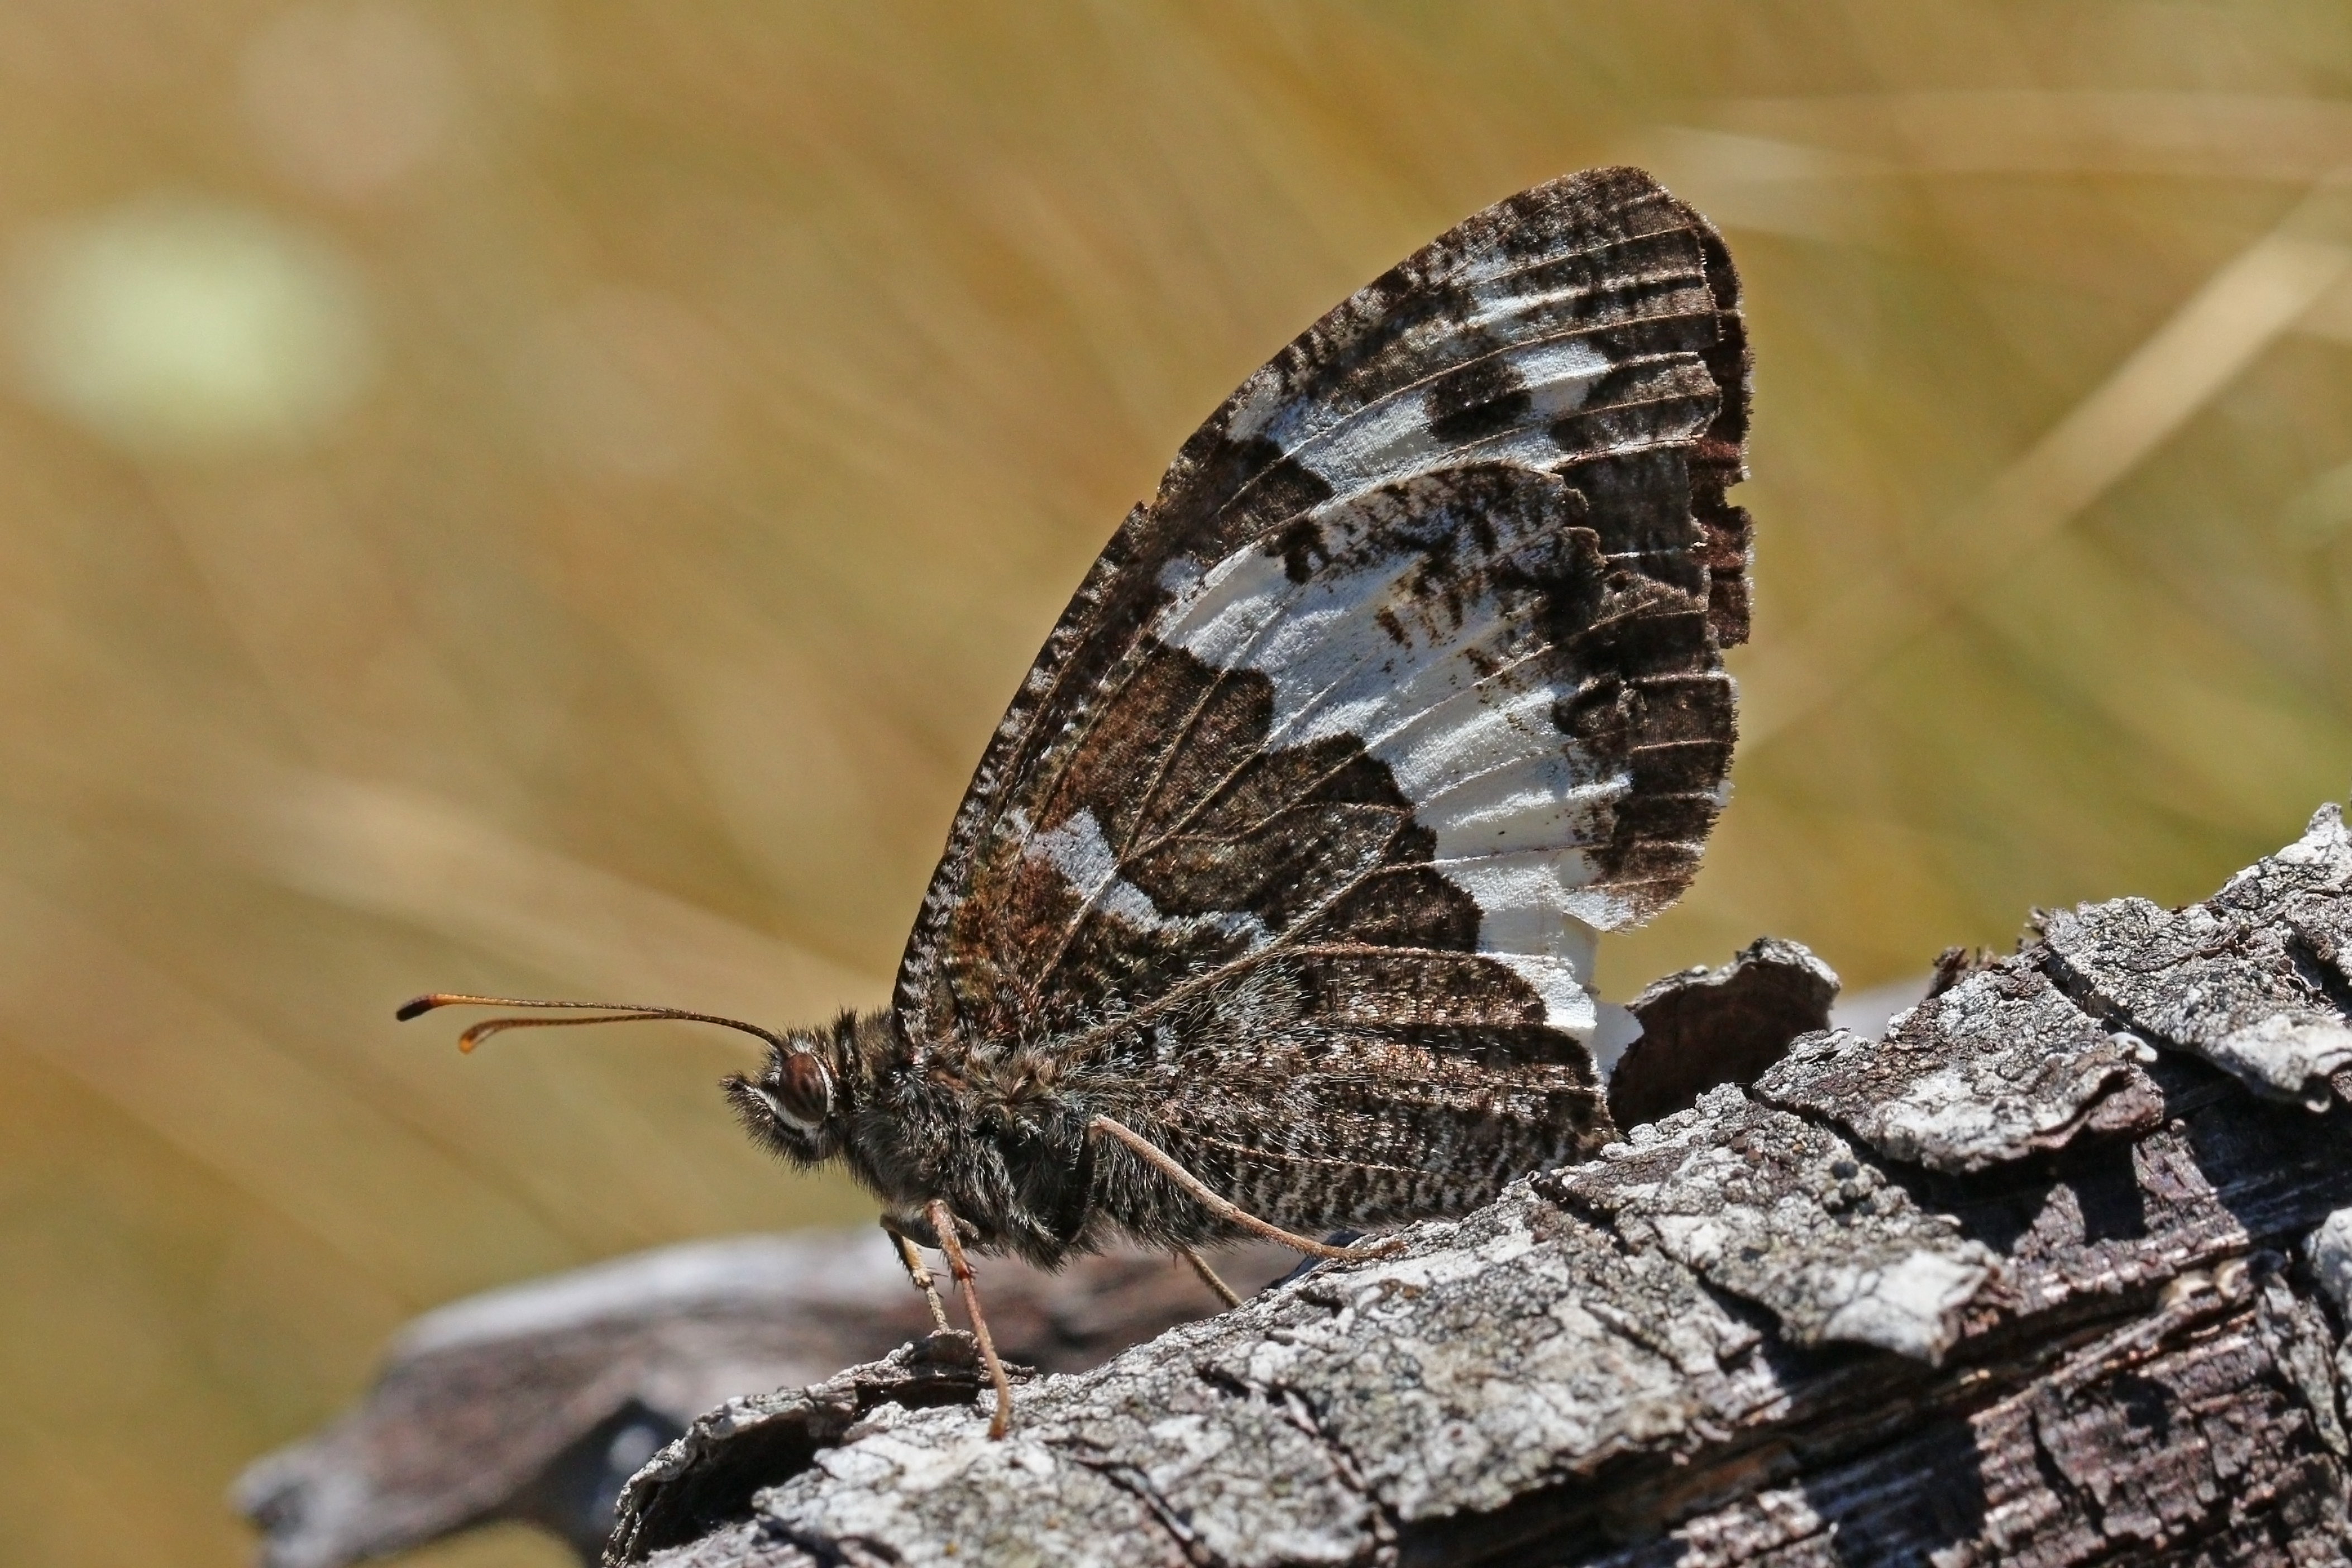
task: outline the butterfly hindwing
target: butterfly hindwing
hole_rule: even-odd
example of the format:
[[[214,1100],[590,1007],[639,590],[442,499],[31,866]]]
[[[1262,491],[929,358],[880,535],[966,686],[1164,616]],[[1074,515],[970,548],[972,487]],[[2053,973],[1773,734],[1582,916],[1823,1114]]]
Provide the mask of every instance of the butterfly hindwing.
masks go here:
[[[1719,803],[1732,742],[1732,693],[1718,649],[1745,634],[1745,519],[1722,495],[1739,476],[1746,370],[1729,264],[1706,224],[1634,170],[1559,180],[1480,214],[1358,293],[1248,380],[1180,453],[1156,498],[1128,519],[1056,626],[982,763],[909,945],[896,999],[907,1039],[1066,1050],[1074,1060],[1173,1066],[1223,1038],[1311,1104],[1260,1107],[1266,1137],[1249,1147],[1178,1151],[1243,1194],[1318,1162],[1294,1119],[1342,1116],[1367,1074],[1419,1073],[1435,1136],[1465,1119],[1590,1123],[1592,935],[1654,914],[1686,885]],[[1171,1097],[1223,1090],[1171,1069]],[[1511,1088],[1477,1062],[1540,1070]]]

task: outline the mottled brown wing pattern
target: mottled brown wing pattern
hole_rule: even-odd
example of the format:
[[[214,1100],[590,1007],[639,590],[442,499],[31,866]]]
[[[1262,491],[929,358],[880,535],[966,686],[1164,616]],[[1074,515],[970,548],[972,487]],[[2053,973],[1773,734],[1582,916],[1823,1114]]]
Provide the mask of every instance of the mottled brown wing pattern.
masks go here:
[[[1183,449],[1154,500],[1130,515],[1059,623],[979,768],[900,971],[896,1018],[908,1044],[992,1054],[1018,1046],[1150,1086],[1150,1103],[1117,1107],[1234,1200],[1302,1225],[1445,1211],[1461,1184],[1560,1159],[1603,1126],[1587,1051],[1592,933],[1646,919],[1686,886],[1720,801],[1734,723],[1718,647],[1745,635],[1747,521],[1722,495],[1740,471],[1746,366],[1730,265],[1706,225],[1634,170],[1555,181],[1475,216],[1360,292],[1253,376]]]

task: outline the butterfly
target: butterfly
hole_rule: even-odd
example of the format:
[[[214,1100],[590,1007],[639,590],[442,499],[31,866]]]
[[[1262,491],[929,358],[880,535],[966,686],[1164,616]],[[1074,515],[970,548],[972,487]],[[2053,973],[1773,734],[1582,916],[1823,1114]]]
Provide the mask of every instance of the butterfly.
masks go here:
[[[1714,228],[1640,170],[1611,167],[1549,181],[1474,215],[1343,301],[1245,381],[1181,447],[1153,497],[1127,517],[1055,625],[982,758],[910,935],[889,1007],[784,1034],[667,1008],[602,1007],[600,1018],[490,1019],[466,1038],[523,1024],[686,1016],[751,1030],[770,1043],[765,1069],[725,1087],[751,1137],[798,1166],[840,1162],[884,1203],[885,1226],[946,1327],[918,1241],[945,1252],[997,1388],[1000,1435],[1011,1397],[980,1315],[965,1247],[1053,1264],[1122,1238],[1198,1260],[1196,1247],[1256,1231],[1318,1256],[1362,1256],[1302,1235],[1467,1213],[1520,1174],[1580,1159],[1614,1136],[1602,1088],[1608,1046],[1591,984],[1596,936],[1654,916],[1687,887],[1727,794],[1736,698],[1721,653],[1748,635],[1750,520],[1725,493],[1743,478],[1749,363],[1732,261]]]

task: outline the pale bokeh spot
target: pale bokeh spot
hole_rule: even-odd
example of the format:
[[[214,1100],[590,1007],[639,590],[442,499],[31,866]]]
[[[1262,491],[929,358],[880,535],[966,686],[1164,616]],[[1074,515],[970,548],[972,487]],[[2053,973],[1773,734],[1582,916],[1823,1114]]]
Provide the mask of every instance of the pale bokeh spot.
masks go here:
[[[321,239],[257,213],[193,198],[161,195],[36,232],[17,245],[9,271],[9,323],[20,387],[33,398],[122,447],[147,453],[186,454],[294,444],[320,431],[351,407],[373,377],[375,360],[362,289],[355,270]]]
[[[450,137],[457,104],[457,74],[448,51],[429,23],[409,6],[373,0],[353,4],[317,3],[291,7],[260,28],[244,50],[240,82],[247,118],[260,150],[282,174],[305,186],[342,200],[360,200],[421,170],[440,153]]]

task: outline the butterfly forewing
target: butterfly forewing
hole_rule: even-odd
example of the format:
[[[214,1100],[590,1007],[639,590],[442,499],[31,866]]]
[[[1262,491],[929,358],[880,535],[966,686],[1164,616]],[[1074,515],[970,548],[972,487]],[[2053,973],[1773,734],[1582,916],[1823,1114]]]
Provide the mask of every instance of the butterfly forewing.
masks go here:
[[[1745,634],[1745,519],[1721,495],[1739,475],[1746,371],[1729,265],[1705,223],[1633,170],[1555,181],[1472,218],[1347,301],[1248,380],[1180,454],[1154,500],[1130,516],[1079,590],[1002,724],[961,811],[898,978],[898,1022],[910,1045],[1034,1050],[1150,1071],[1181,1158],[1239,1201],[1347,1218],[1349,1183],[1386,1192],[1381,1212],[1433,1212],[1435,1147],[1469,1138],[1498,1167],[1562,1153],[1594,1126],[1588,984],[1593,933],[1646,919],[1685,887],[1721,799],[1734,723],[1719,646]]]

